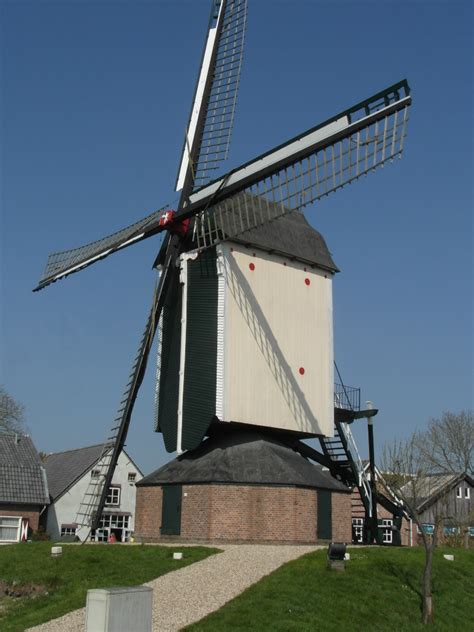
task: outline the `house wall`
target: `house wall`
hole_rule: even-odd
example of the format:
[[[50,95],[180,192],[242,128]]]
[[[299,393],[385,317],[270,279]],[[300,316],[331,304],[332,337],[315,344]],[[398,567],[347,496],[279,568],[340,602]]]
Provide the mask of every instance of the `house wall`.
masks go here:
[[[469,515],[474,509],[474,501],[473,497],[474,487],[466,480],[460,482],[441,498],[431,505],[425,511],[420,514],[423,523],[434,524],[438,516],[447,516],[452,517],[453,524],[461,524],[465,523]],[[461,497],[457,498],[458,488],[461,492]],[[466,490],[468,490],[469,498],[466,498]]]
[[[225,282],[218,287],[221,293],[219,314],[225,325],[219,325],[217,415],[222,420],[254,424],[256,419],[261,426],[289,429],[294,431],[332,436],[334,419],[333,402],[333,381],[332,274],[280,256],[226,242],[218,247],[218,274]]]
[[[180,537],[185,540],[202,541],[220,541],[313,543],[317,541],[317,490],[292,487],[229,485],[182,485],[181,531]],[[162,487],[137,487],[136,536],[147,541],[160,541]],[[351,494],[332,492],[332,540],[351,542]]]
[[[46,523],[46,530],[52,539],[60,538],[61,525],[74,523],[79,508],[90,481],[92,468],[81,478],[64,494],[49,506]],[[134,530],[135,507],[136,491],[135,483],[128,483],[128,473],[135,472],[137,482],[143,478],[135,465],[123,451],[119,457],[111,485],[120,485],[121,490],[120,497],[120,505],[106,506],[105,511],[109,513],[130,512],[129,530]],[[87,536],[87,529],[78,530],[79,537]]]
[[[40,513],[42,508],[35,505],[26,505],[0,504],[0,516],[14,516],[21,517],[28,520],[30,530],[34,531],[38,530]]]

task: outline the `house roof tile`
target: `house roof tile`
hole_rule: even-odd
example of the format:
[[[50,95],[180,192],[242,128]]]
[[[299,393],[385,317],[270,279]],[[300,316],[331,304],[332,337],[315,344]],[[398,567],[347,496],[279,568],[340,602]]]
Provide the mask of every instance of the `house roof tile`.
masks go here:
[[[0,433],[0,503],[45,505],[49,503],[48,490],[45,472],[33,442],[29,436],[13,433]]]
[[[102,446],[101,444],[86,447],[58,453],[49,454],[45,459],[44,464],[47,476],[50,495],[54,501],[64,493],[98,461],[102,451]]]

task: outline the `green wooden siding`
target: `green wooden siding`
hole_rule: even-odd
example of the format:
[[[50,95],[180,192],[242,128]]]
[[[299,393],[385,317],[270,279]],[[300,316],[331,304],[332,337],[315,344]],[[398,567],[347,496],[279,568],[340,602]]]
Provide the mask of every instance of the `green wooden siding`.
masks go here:
[[[332,540],[332,498],[331,491],[319,489],[317,493],[317,538],[324,540]]]
[[[181,525],[182,485],[164,485],[162,488],[163,493],[162,502],[162,514],[161,535],[180,535]]]
[[[193,449],[201,443],[216,412],[217,313],[218,293],[218,284],[215,248],[204,252],[195,260],[188,260],[188,283],[187,322],[184,395],[183,402],[183,432],[182,447],[186,450]]]
[[[173,277],[166,296],[162,312],[162,340],[158,411],[158,430],[162,432],[166,450],[171,453],[176,450],[178,397],[179,387],[179,366],[181,323],[181,300],[182,294],[179,279],[179,270],[175,269],[173,273]]]

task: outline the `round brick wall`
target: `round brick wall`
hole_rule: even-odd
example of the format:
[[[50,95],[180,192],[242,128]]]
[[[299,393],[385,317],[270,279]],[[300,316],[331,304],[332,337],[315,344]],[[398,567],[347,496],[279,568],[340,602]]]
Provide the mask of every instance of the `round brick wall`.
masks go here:
[[[182,485],[181,518],[180,535],[165,537],[190,541],[317,543],[318,490],[310,488],[254,485],[210,484]],[[144,541],[157,541],[161,540],[162,504],[162,486],[137,486],[136,517],[136,536]],[[331,495],[332,540],[351,542],[351,493],[341,493],[333,491]]]

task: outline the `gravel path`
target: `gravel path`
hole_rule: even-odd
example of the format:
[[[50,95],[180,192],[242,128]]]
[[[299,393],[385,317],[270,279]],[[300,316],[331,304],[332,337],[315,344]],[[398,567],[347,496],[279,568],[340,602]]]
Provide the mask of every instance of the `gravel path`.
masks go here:
[[[153,632],[167,632],[176,631],[191,623],[195,622],[217,609],[236,596],[248,587],[283,564],[300,556],[321,547],[292,545],[217,545],[223,552],[209,557],[204,560],[162,576],[146,584],[153,588]],[[44,624],[31,628],[26,632],[85,632],[85,607]],[[174,549],[185,551],[184,547],[174,545]]]

